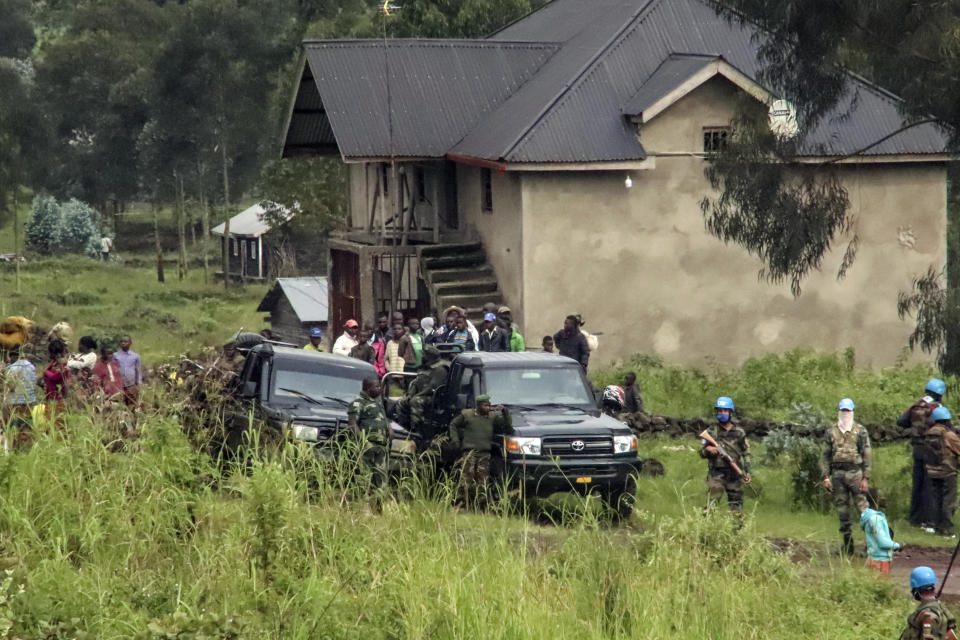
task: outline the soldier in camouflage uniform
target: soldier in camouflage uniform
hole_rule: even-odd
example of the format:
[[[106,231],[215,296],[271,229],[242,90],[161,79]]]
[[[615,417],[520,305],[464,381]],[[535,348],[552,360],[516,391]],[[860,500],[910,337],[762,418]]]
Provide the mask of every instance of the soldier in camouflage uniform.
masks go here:
[[[956,508],[958,459],[960,459],[960,437],[952,430],[951,413],[947,408],[941,405],[933,410],[930,417],[933,423],[924,436],[922,446],[925,461],[925,469],[930,485],[932,513],[935,532],[947,536],[953,536],[953,518]]]
[[[450,438],[460,452],[460,461],[462,497],[466,508],[474,508],[481,505],[482,499],[489,476],[492,440],[494,434],[510,433],[512,429],[512,421],[508,410],[501,405],[491,408],[490,397],[484,394],[476,397],[476,409],[464,409],[450,424]],[[500,411],[499,415],[492,414],[492,410]]]
[[[914,569],[911,574],[910,581],[911,591],[914,597],[920,603],[917,608],[908,618],[906,627],[900,636],[900,640],[957,640],[957,636],[955,631],[956,621],[950,611],[937,599],[935,591],[937,583],[935,572],[929,567],[921,566]]]
[[[853,419],[854,402],[846,397],[838,405],[838,422],[828,428],[822,465],[823,483],[826,489],[833,493],[843,540],[843,550],[845,554],[852,555],[854,550],[851,528],[850,506],[857,508],[857,518],[868,506],[866,495],[871,471],[871,449],[868,432],[863,426],[855,423]]]
[[[449,369],[449,363],[441,358],[441,352],[433,345],[427,345],[423,347],[421,371],[408,388],[406,399],[409,415],[408,427],[430,439],[434,434],[425,432],[425,415],[429,404],[432,400],[435,392],[439,387],[446,383]]]
[[[735,407],[731,397],[719,397],[715,405],[718,424],[708,430],[709,433],[722,449],[710,445],[705,441],[699,453],[700,457],[708,460],[708,470],[706,485],[711,506],[717,504],[725,492],[730,512],[741,513],[743,505],[743,484],[751,481],[750,468],[749,445],[744,431],[733,424],[732,420]],[[726,456],[732,458],[734,463],[741,468],[743,476],[736,472]]]
[[[363,381],[361,395],[351,403],[348,412],[349,427],[356,433],[364,435],[362,457],[364,464],[372,474],[372,485],[377,495],[385,484],[389,452],[390,434],[389,424],[380,400],[381,384],[377,378],[368,378]]]

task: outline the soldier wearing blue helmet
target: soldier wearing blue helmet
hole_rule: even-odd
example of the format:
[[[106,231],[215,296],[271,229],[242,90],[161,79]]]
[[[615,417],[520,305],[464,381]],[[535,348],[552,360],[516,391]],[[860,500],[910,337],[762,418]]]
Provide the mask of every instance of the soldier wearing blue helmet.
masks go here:
[[[957,496],[957,475],[960,458],[960,438],[952,429],[950,411],[941,404],[930,413],[933,424],[927,431],[923,439],[923,447],[925,462],[925,469],[930,485],[930,497],[932,509],[932,522],[936,533],[953,537],[953,516],[956,508]]]
[[[823,482],[825,488],[833,493],[843,541],[843,552],[847,555],[852,555],[854,551],[850,507],[856,508],[858,518],[869,505],[866,498],[871,470],[871,448],[867,429],[854,422],[854,401],[845,397],[838,403],[838,421],[827,429],[826,442],[822,464]]]
[[[714,405],[718,424],[701,434],[703,445],[699,453],[701,457],[708,460],[708,471],[706,486],[711,504],[715,504],[726,494],[729,509],[734,512],[741,512],[743,504],[743,484],[751,482],[749,451],[749,445],[744,431],[732,422],[735,407],[732,398],[721,396]]]
[[[912,486],[909,520],[912,525],[920,527],[929,527],[934,520],[929,479],[926,474],[926,452],[923,441],[926,431],[932,424],[931,413],[941,405],[942,397],[946,391],[946,385],[942,379],[932,378],[925,385],[924,396],[902,414],[896,424],[909,432],[913,449],[913,463]]]
[[[900,640],[958,640],[955,630],[956,622],[950,611],[938,600],[935,590],[937,585],[936,573],[930,567],[920,566],[911,571],[910,586],[913,597],[920,602],[918,607],[908,618],[906,627],[901,634]]]

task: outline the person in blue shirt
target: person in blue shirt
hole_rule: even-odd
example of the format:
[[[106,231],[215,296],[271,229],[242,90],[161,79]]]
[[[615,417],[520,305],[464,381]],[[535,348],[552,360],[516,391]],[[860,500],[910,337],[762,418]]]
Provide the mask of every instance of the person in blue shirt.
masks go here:
[[[868,508],[861,513],[860,524],[866,534],[867,554],[866,566],[879,572],[889,577],[893,552],[901,548],[900,544],[892,540],[892,535],[884,513]]]

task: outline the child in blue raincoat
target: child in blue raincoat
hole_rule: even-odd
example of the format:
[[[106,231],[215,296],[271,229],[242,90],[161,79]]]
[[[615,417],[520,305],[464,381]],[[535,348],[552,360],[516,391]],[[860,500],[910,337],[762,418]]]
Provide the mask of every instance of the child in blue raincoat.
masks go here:
[[[901,548],[900,544],[893,541],[889,527],[884,513],[868,508],[862,512],[860,522],[866,536],[868,555],[866,565],[884,575],[889,577],[893,552]]]

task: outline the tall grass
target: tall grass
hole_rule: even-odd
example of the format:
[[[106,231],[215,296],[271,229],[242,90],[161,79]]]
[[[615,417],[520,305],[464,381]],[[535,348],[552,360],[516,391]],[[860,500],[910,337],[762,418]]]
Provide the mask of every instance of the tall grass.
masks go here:
[[[329,462],[292,443],[275,443],[240,465],[220,462],[191,446],[174,414],[159,410],[141,416],[141,439],[117,444],[99,415],[69,415],[63,425],[38,424],[36,444],[27,452],[0,457],[0,563],[11,568],[13,581],[0,585],[0,620],[11,624],[9,637],[183,638],[606,638],[825,638],[892,635],[911,604],[888,584],[837,560],[795,566],[760,536],[761,516],[752,514],[741,532],[723,512],[702,512],[700,501],[671,498],[665,487],[641,483],[642,512],[621,527],[611,528],[589,510],[563,527],[543,527],[524,517],[461,513],[452,506],[453,485],[415,475],[404,478],[378,514],[366,497],[368,480],[349,455]]]
[[[669,365],[655,357],[637,354],[619,366],[594,372],[593,377],[596,385],[620,384],[626,371],[636,371],[646,409],[651,412],[674,416],[707,416],[712,414],[713,403],[719,395],[733,396],[740,415],[783,420],[790,419],[798,405],[808,404],[828,415],[833,415],[840,398],[849,397],[855,399],[857,420],[868,422],[891,422],[921,396],[927,379],[936,374],[931,365],[897,366],[874,370],[857,368],[855,354],[852,349],[837,354],[823,353],[807,348],[798,348],[788,352],[749,359],[740,367],[714,367],[707,370]],[[960,379],[948,377],[945,403],[949,406]]]

